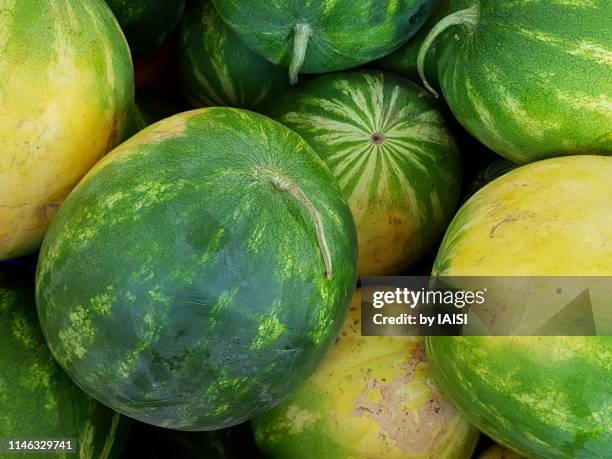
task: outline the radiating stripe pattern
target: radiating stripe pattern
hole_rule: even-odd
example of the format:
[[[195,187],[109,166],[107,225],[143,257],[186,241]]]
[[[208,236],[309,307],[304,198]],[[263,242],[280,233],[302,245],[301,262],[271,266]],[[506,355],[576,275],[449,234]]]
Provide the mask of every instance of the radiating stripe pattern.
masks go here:
[[[120,140],[129,108],[133,101],[133,71],[128,46],[117,23],[110,10],[102,0],[83,2],[60,0],[49,2],[26,0],[13,2],[3,2],[0,11],[0,131],[0,259],[19,256],[36,249],[51,218],[66,195],[88,169]]]
[[[478,139],[499,154],[515,162],[526,163],[547,157],[577,154],[612,154],[612,29],[608,21],[612,14],[612,1],[548,0],[544,1],[518,0],[505,1],[481,0],[477,26],[455,25],[437,39],[438,72],[443,94],[458,120]],[[453,11],[472,6],[474,0],[461,0],[453,4]]]
[[[307,73],[319,73],[340,70],[357,66],[381,57],[395,50],[413,36],[430,15],[436,2],[429,0],[305,0],[298,1],[276,0],[212,0],[224,20],[248,46],[272,62],[288,66],[292,55],[294,30],[297,23],[309,25],[312,31],[302,70]]]
[[[184,93],[194,106],[228,106],[253,109],[288,89],[289,83],[286,69],[268,62],[266,59],[252,51],[225,25],[210,3],[206,2],[188,10],[182,22],[180,34],[179,61],[181,72],[181,82]]]
[[[407,80],[377,72],[354,72],[320,77],[282,99],[271,110],[272,116],[302,135],[324,159],[338,181],[351,207],[358,229],[360,244],[360,273],[387,274],[397,273],[411,264],[435,241],[451,216],[457,202],[460,183],[459,157],[455,143],[439,110],[424,91]]]

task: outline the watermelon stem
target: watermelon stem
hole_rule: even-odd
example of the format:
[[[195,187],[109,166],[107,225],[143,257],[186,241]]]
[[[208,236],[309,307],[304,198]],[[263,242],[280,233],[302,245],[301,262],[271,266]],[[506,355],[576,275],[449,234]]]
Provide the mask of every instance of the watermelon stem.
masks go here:
[[[472,6],[463,10],[457,11],[441,19],[431,30],[425,39],[419,51],[417,62],[418,73],[422,80],[426,89],[428,90],[437,98],[440,96],[437,92],[429,83],[425,74],[425,60],[430,47],[438,36],[447,29],[455,25],[464,24],[474,27],[478,24],[480,10],[479,1],[476,1]]]
[[[326,273],[328,279],[332,278],[333,272],[330,249],[327,242],[323,225],[320,215],[312,203],[299,186],[284,176],[279,171],[271,170],[269,177],[273,184],[279,189],[287,192],[307,209],[309,213],[315,228],[319,248],[325,265]]]
[[[298,76],[304,62],[309,40],[312,32],[312,29],[310,25],[306,23],[296,23],[294,30],[294,34],[293,53],[289,68],[289,80],[292,85],[298,83]]]

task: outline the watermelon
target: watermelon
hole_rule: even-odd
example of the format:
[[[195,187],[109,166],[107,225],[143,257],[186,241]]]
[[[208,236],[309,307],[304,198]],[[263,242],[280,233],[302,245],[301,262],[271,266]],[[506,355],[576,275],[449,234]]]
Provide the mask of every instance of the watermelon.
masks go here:
[[[53,458],[64,458],[77,454],[80,458],[103,459],[115,457],[122,447],[128,425],[126,420],[89,397],[70,381],[68,377],[56,363],[45,344],[36,315],[33,273],[14,266],[0,266],[0,431],[3,441],[1,457],[33,458],[41,455],[32,453],[10,454],[4,448],[8,439],[73,439],[73,453],[59,451],[46,456]]]
[[[114,17],[102,0],[76,2],[72,0],[36,1],[2,1],[0,12],[0,154],[0,261],[36,251],[50,221],[67,194],[92,165],[120,140],[133,99],[133,72],[128,47]]]
[[[417,64],[417,59],[420,48],[430,31],[438,22],[443,17],[447,14],[449,7],[450,0],[438,0],[432,14],[425,23],[413,37],[404,45],[392,53],[374,62],[373,66],[381,70],[399,75],[409,79],[415,82],[421,81],[418,71]],[[435,67],[434,49],[429,49],[427,57],[427,63],[426,74],[429,82],[435,83],[437,79],[437,75]]]
[[[201,4],[187,12],[181,26],[181,35],[179,52],[182,86],[187,98],[195,106],[229,106],[253,109],[270,99],[275,98],[290,87],[285,68],[271,63],[251,50],[226,26],[209,2]]]
[[[361,337],[360,306],[361,295],[359,291],[355,294],[349,314],[331,350],[311,378],[279,406],[256,418],[252,422],[257,443],[265,456],[274,459],[304,459],[317,458],[334,459],[365,458],[394,459],[407,458],[468,459],[475,448],[479,433],[439,390],[432,378],[431,370],[425,354],[423,338],[413,337]]]
[[[498,442],[530,458],[607,457],[612,444],[612,337],[588,336],[466,337],[430,337],[427,342],[428,354],[441,387],[477,427]],[[481,189],[464,205],[450,225],[435,262],[433,274],[443,276],[608,276],[612,275],[612,225],[609,218],[612,205],[612,157],[584,155],[563,157],[536,162],[509,172]],[[591,294],[592,309],[596,318],[609,317],[611,291]],[[521,305],[508,303],[504,310],[518,309]],[[538,300],[549,301],[537,290]],[[569,288],[557,292],[561,298]]]
[[[272,106],[270,114],[302,136],[326,162],[336,177],[350,206],[358,228],[359,246],[359,276],[396,274],[411,265],[437,242],[453,214],[459,198],[461,178],[460,158],[454,141],[441,112],[424,90],[405,79],[377,72],[360,72],[321,76],[286,96]]]
[[[168,38],[178,25],[185,9],[185,0],[105,0],[117,18],[135,56],[140,56],[150,53],[160,47]]]
[[[340,328],[355,286],[357,266],[356,233],[350,210],[329,170],[302,138],[277,122],[249,111],[227,108],[209,108],[179,114],[146,128],[98,163],[71,194],[52,223],[42,247],[37,272],[37,304],[43,330],[52,353],[74,381],[95,398],[123,414],[154,425],[182,430],[211,430],[238,424],[275,405],[311,374]]]
[[[456,0],[451,7],[451,14],[442,19],[431,31],[424,43],[419,57],[421,70],[430,45],[435,41],[438,78],[444,97],[456,117],[471,134],[495,152],[514,162],[524,163],[555,156],[582,154],[612,154],[612,77],[612,29],[608,21],[612,14],[612,3],[608,0],[576,1],[540,1]]]
[[[477,457],[480,459],[524,459],[523,457],[516,453],[500,445],[493,445]]]
[[[431,14],[435,2],[431,0],[362,0],[358,2],[351,0],[296,1],[288,0],[252,0],[247,2],[239,0],[213,0],[214,5],[223,19],[247,45],[273,63],[289,67],[289,78],[292,83],[297,82],[299,72],[310,73],[323,73],[355,67],[386,55],[398,48],[414,35]]]

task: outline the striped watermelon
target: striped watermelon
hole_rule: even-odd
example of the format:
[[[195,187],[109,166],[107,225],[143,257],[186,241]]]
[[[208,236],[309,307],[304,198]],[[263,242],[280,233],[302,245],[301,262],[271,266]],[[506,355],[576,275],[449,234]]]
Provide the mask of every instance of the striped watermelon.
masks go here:
[[[184,430],[209,430],[237,424],[276,404],[312,373],[341,325],[356,282],[356,233],[350,211],[328,169],[301,137],[262,115],[230,108],[210,108],[176,115],[146,128],[100,162],[75,189],[56,216],[43,243],[37,273],[37,303],[43,329],[53,355],[74,380],[92,396],[122,413],[154,425]]]
[[[8,439],[74,439],[75,451],[71,454],[48,454],[51,458],[70,457],[75,454],[84,459],[105,459],[116,456],[123,444],[128,423],[115,413],[96,402],[75,386],[56,363],[46,346],[36,316],[34,297],[33,273],[14,266],[0,266],[0,432],[3,442],[3,450]],[[3,451],[0,457],[38,458],[42,455],[29,453],[13,454]]]
[[[187,12],[181,27],[181,43],[179,53],[183,91],[194,106],[228,106],[254,109],[269,99],[277,96],[288,89],[289,83],[284,67],[272,64],[246,47],[238,37],[226,26],[216,12],[212,4],[205,2]]]
[[[213,0],[213,3],[224,20],[248,46],[267,58],[271,62],[289,67],[289,76],[292,83],[297,82],[298,72],[311,73],[322,73],[355,67],[388,54],[403,44],[414,35],[430,15],[435,2],[431,0],[309,0],[302,1],[281,0]]]
[[[314,458],[337,459],[368,458],[386,459],[405,458],[468,459],[475,447],[479,434],[441,393],[432,379],[431,370],[425,355],[423,339],[414,337],[361,337],[360,295],[357,291],[348,316],[331,350],[311,378],[284,402],[253,421],[256,440],[265,456],[272,459],[307,459]]]
[[[460,159],[453,139],[440,111],[423,90],[403,78],[372,72],[323,75],[286,96],[272,107],[272,116],[302,136],[327,163],[337,179],[352,210],[358,228],[360,276],[396,274],[412,264],[436,242],[453,215],[459,196],[461,177]]]
[[[428,339],[428,354],[442,388],[477,427],[497,441],[530,458],[607,457],[612,443],[612,337],[433,337]],[[457,214],[447,233],[434,266],[434,274],[445,276],[499,275],[510,276],[559,275],[612,276],[612,225],[609,218],[612,205],[612,158],[599,156],[570,156],[537,162],[505,174],[476,193]],[[609,317],[611,292],[591,294],[591,300],[595,317]],[[563,288],[558,294],[564,305],[567,294]],[[517,310],[521,305],[507,304],[506,310]]]
[[[392,53],[372,63],[376,68],[405,77],[415,82],[421,81],[418,71],[417,64],[417,57],[422,44],[432,28],[436,25],[439,20],[447,14],[449,7],[450,0],[437,0],[434,11],[425,23],[413,37],[404,45]],[[428,50],[426,74],[430,82],[436,82],[437,78],[434,53],[434,48]]]
[[[92,165],[118,142],[125,125],[128,109],[133,102],[133,71],[127,44],[111,12],[102,0],[79,2],[71,0],[37,1],[33,0],[2,0],[0,11],[0,260],[19,256],[34,251],[38,246],[51,219],[65,196]]]
[[[612,38],[612,30],[609,20],[612,15],[612,3],[608,0],[550,0],[540,1],[456,0],[451,7],[452,13],[437,24],[424,43],[420,58],[424,59],[430,44],[437,39],[437,60],[438,78],[444,97],[457,118],[469,132],[495,152],[517,163],[523,163],[554,156],[581,154],[612,154]]]
[[[477,459],[524,459],[523,457],[516,453],[510,450],[499,445],[494,445],[489,448],[481,454],[479,455]]]
[[[138,56],[150,53],[161,46],[178,25],[185,9],[185,0],[106,0],[119,22],[128,41],[133,54]]]

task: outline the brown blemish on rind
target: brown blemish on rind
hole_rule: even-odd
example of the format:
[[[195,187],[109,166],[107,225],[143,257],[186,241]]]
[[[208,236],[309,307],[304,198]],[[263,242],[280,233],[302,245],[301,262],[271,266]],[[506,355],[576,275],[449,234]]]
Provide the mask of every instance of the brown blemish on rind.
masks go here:
[[[375,132],[371,137],[371,142],[374,144],[379,145],[383,144],[385,139],[384,134],[380,132]]]
[[[40,207],[40,214],[43,220],[47,222],[50,222],[60,208],[60,203],[50,203]]]
[[[413,382],[418,364],[428,362],[423,345],[419,343],[413,350],[410,360],[401,365],[402,374],[387,384],[384,380],[370,379],[364,391],[355,401],[355,406],[352,416],[367,416],[376,420],[388,437],[395,442],[398,449],[405,453],[427,453],[436,445],[438,437],[444,435],[452,419],[458,413],[450,401],[440,395],[433,381],[428,385],[431,392],[430,400],[419,408],[418,412],[412,413],[403,405],[410,400],[410,395],[402,387]],[[368,401],[368,395],[374,390],[380,395],[375,402]]]
[[[490,238],[494,238],[495,234],[495,233],[499,227],[507,223],[516,221],[519,220],[515,217],[507,216],[501,221],[492,227],[489,236]]]

